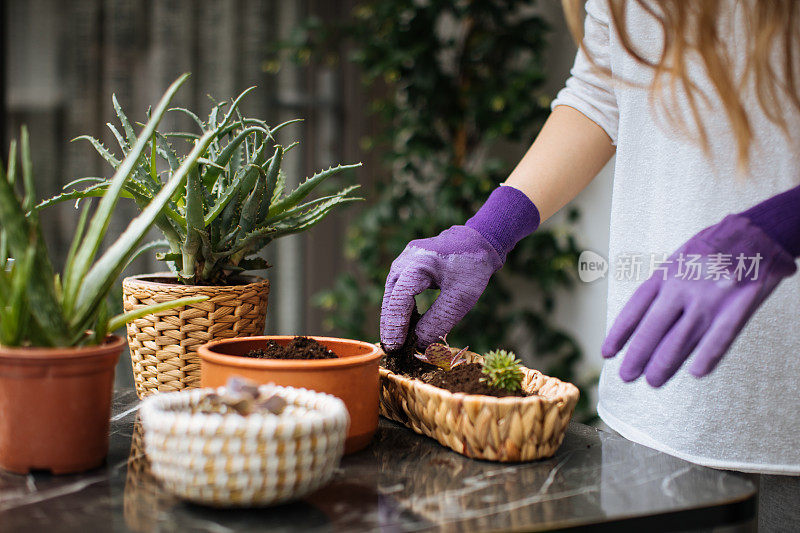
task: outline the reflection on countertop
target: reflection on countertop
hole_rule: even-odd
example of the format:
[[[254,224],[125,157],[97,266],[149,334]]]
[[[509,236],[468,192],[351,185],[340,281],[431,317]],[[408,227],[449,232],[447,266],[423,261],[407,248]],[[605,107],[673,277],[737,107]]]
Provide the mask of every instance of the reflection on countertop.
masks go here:
[[[576,423],[571,424],[562,447],[553,458],[532,463],[502,464],[467,459],[399,425],[382,419],[377,436],[368,449],[345,458],[332,483],[302,501],[270,508],[237,510],[213,509],[179,501],[163,491],[152,476],[143,449],[141,427],[137,419],[138,401],[132,389],[116,391],[112,417],[110,452],[106,467],[78,475],[58,477],[42,473],[23,476],[0,472],[0,531],[162,531],[183,530],[216,532],[229,531],[430,531],[540,530],[602,524],[646,528],[654,531],[680,525],[685,529],[744,520],[753,515],[754,486],[747,480],[732,474],[700,467],[633,443],[618,436]]]

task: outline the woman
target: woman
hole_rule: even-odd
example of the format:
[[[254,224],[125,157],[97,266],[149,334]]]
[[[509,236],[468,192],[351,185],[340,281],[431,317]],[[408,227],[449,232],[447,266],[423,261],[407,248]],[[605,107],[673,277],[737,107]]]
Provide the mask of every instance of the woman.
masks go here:
[[[589,0],[582,43],[566,86],[553,103],[553,112],[522,161],[471,219],[432,238],[412,241],[394,262],[386,284],[381,317],[381,340],[390,349],[404,343],[415,295],[430,287],[441,288],[441,295],[415,326],[421,346],[447,333],[471,308],[516,243],[576,196],[616,152],[609,255],[612,261],[626,253],[661,259],[646,282],[633,276],[609,279],[608,320],[614,322],[601,349],[606,359],[600,381],[598,412],[607,425],[627,438],[702,465],[772,475],[761,480],[762,498],[799,498],[800,452],[800,284],[794,260],[800,255],[800,105],[798,94],[800,7],[792,0],[709,0],[704,2]],[[761,524],[784,527],[791,518],[800,518],[800,504],[795,501],[781,518],[771,510],[760,514]],[[575,28],[581,2],[565,1],[570,28]]]

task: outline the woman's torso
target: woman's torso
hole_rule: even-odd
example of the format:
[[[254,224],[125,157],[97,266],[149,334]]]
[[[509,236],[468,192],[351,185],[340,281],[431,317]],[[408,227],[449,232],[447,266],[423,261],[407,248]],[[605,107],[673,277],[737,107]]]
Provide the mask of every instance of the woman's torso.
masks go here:
[[[656,116],[647,90],[619,82],[614,85],[619,113],[616,163],[613,190],[609,258],[610,263],[607,326],[611,324],[637,286],[648,276],[651,260],[665,257],[698,231],[721,220],[726,214],[738,212],[800,183],[800,152],[797,141],[792,142],[761,112],[752,93],[744,94],[756,139],[747,176],[737,176],[736,145],[718,101],[712,96],[712,107],[702,111],[711,146],[710,156],[686,133]],[[642,380],[627,385],[619,379],[618,369],[625,352],[605,362],[599,386],[599,413],[610,426],[628,438],[705,465],[741,470],[800,474],[800,291],[800,275],[785,280],[752,318],[717,369],[707,378],[697,379],[681,371],[661,389],[653,389]],[[651,72],[625,53],[613,29],[608,42],[613,76],[647,85]],[[660,51],[660,26],[632,2],[629,11],[629,31],[640,50]],[[744,42],[740,16],[731,14],[726,40],[742,62]],[[800,115],[787,105],[786,116],[795,139],[800,139]],[[713,96],[710,84],[699,67],[692,70],[697,84]],[[681,109],[687,109],[685,97],[676,100]]]

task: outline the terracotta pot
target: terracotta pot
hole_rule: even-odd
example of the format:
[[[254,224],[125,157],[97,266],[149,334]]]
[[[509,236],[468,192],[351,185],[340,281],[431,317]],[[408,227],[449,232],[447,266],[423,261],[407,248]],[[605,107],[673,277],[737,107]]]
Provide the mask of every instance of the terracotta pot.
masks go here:
[[[0,347],[0,467],[16,473],[27,473],[32,470],[49,470],[55,474],[76,473],[100,466],[108,453],[108,436],[115,365],[124,346],[124,339],[111,335],[103,345],[78,348],[14,348]]]
[[[199,354],[201,361],[201,383],[203,387],[213,387],[224,386],[230,376],[241,376],[259,383],[273,383],[284,386],[300,387],[334,395],[343,400],[350,414],[350,424],[345,445],[345,454],[353,453],[367,446],[378,428],[379,380],[378,363],[383,354],[380,348],[367,342],[327,337],[310,337],[319,342],[338,355],[339,359],[311,360],[277,360],[240,357],[252,350],[263,348],[268,339],[284,345],[290,342],[295,336],[259,336],[213,342],[200,347]]]
[[[269,280],[245,276],[243,284],[222,286],[205,286],[185,285],[169,281],[177,279],[170,272],[127,277],[123,282],[124,311],[128,312],[146,305],[193,296],[209,296],[207,301],[148,315],[127,324],[127,333],[136,392],[140,399],[157,392],[171,392],[198,387],[200,379],[200,362],[196,352],[199,346],[210,341],[263,334],[268,302]]]

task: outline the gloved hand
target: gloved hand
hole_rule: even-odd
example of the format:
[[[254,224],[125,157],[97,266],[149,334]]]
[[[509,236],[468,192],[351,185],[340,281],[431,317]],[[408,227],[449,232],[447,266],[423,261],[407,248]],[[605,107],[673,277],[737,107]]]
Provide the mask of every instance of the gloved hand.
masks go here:
[[[381,312],[380,330],[382,343],[387,350],[398,350],[405,341],[412,311],[415,307],[414,296],[430,288],[441,288],[440,296],[416,324],[417,346],[423,348],[447,334],[475,304],[486,287],[492,274],[502,266],[508,253],[520,239],[534,231],[539,224],[539,212],[524,193],[510,186],[502,186],[495,189],[481,209],[463,226],[453,226],[436,237],[411,241],[392,264],[386,283]]]
[[[633,334],[627,353],[620,367],[620,377],[625,381],[636,380],[643,372],[649,385],[660,387],[672,377],[694,350],[696,355],[688,371],[697,378],[709,374],[717,365],[754,312],[784,278],[794,273],[796,268],[792,255],[771,236],[744,214],[727,216],[719,223],[696,234],[663,263],[664,271],[656,272],[636,290],[615,321],[602,347],[602,355],[607,358],[615,356]]]

